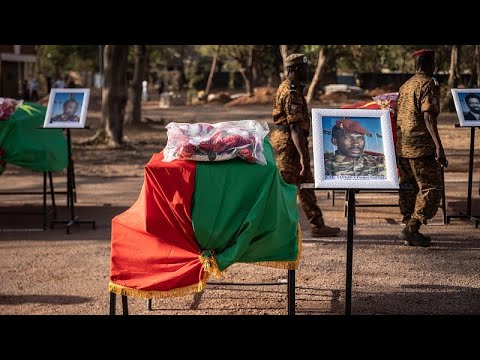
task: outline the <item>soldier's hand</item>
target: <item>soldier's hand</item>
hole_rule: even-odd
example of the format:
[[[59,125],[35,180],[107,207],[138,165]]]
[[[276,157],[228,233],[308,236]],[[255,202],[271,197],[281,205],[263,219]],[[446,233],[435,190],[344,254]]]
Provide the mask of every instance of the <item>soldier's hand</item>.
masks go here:
[[[303,177],[305,173],[305,167],[303,159],[301,159],[300,162],[301,167],[300,174],[299,172],[300,177]]]
[[[443,166],[446,168],[448,166],[448,162],[444,151],[443,147],[438,149],[437,148],[435,158],[437,162],[438,162]]]

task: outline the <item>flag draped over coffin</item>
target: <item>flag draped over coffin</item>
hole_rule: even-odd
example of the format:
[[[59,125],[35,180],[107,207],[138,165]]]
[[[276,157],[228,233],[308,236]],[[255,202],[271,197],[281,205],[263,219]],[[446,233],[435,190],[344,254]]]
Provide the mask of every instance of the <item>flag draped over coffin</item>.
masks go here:
[[[5,169],[6,164],[10,163],[38,171],[59,171],[65,169],[68,163],[67,146],[66,138],[61,129],[41,129],[44,123],[47,107],[36,103],[25,102],[11,115],[6,119],[0,121],[0,176]]]
[[[394,144],[396,141],[396,120],[394,112],[395,112],[397,97],[398,99],[398,92],[396,93],[387,93],[383,94],[373,97],[373,101],[363,101],[357,102],[353,104],[349,104],[341,106],[342,109],[372,109],[376,110],[381,109],[388,109],[390,112],[390,116],[391,126]],[[377,134],[377,137],[381,137],[381,134]]]
[[[146,166],[144,183],[138,199],[132,207],[112,220],[111,253],[111,265],[109,291],[123,295],[151,298],[183,295],[203,290],[210,274],[218,275],[235,262],[253,263],[287,269],[297,269],[299,261],[301,242],[295,186],[285,183],[276,167],[271,146],[265,138],[264,149],[267,165],[253,164],[240,159],[215,162],[198,162],[186,160],[162,162],[163,152],[155,154]]]

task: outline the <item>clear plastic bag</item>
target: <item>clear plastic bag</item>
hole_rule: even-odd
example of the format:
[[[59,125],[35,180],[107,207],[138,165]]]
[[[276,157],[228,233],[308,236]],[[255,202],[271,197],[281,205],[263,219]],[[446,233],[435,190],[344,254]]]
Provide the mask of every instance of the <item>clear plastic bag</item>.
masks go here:
[[[23,100],[17,100],[9,98],[0,97],[0,121],[8,119],[17,109],[22,103],[23,105]]]
[[[167,125],[167,142],[164,152],[164,157],[163,161],[168,162],[177,159],[201,161],[222,161],[231,159],[235,157],[239,157],[248,162],[266,165],[266,159],[263,152],[263,144],[264,138],[269,132],[268,124],[265,122],[258,122],[254,120],[242,120],[238,121],[234,121],[215,123],[178,123],[172,122]]]
[[[381,109],[387,109],[391,111],[395,111],[397,98],[399,93],[398,92],[395,92],[391,93],[386,93],[373,97],[372,99],[377,102]]]

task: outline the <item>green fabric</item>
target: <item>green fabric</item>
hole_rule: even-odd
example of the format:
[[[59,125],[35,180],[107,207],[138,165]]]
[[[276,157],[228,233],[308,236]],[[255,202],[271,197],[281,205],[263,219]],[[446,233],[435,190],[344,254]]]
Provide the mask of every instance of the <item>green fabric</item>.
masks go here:
[[[264,153],[267,160],[267,165],[252,164],[240,159],[205,163],[199,161],[197,165],[192,210],[192,222],[196,238],[202,250],[214,250],[219,269],[223,270],[235,262],[286,261],[296,261],[298,253],[298,213],[296,197],[297,191],[296,187],[283,181],[274,160],[272,147],[266,138],[264,144]]]
[[[46,113],[46,107],[42,105],[35,103],[24,102],[9,118],[0,122],[0,176],[3,172],[6,164],[10,163],[38,171],[59,171],[65,169],[68,163],[67,144],[66,138],[61,129],[56,129],[52,128],[44,129],[37,127],[43,127]]]

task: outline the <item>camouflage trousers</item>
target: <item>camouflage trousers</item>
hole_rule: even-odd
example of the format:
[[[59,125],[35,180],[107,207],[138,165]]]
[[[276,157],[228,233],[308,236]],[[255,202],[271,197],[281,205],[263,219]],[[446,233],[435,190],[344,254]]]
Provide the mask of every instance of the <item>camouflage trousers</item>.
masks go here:
[[[282,177],[286,183],[297,185],[297,194],[301,204],[302,208],[311,224],[319,225],[323,225],[323,215],[318,205],[315,193],[313,189],[300,189],[299,185],[302,183],[313,183],[314,179],[310,165],[310,156],[308,153],[305,162],[307,165],[303,176],[299,175],[301,170],[300,159],[299,155],[289,133],[278,130],[272,132],[270,139],[271,144],[276,154],[276,163]],[[307,146],[308,148],[308,139]]]
[[[400,186],[405,185],[413,186],[413,190],[401,190],[399,193],[399,201],[400,211],[402,215],[415,219],[425,224],[427,220],[433,218],[438,210],[441,200],[443,188],[443,181],[441,173],[441,165],[435,160],[434,156],[426,156],[418,158],[398,158],[398,164],[400,176]]]

